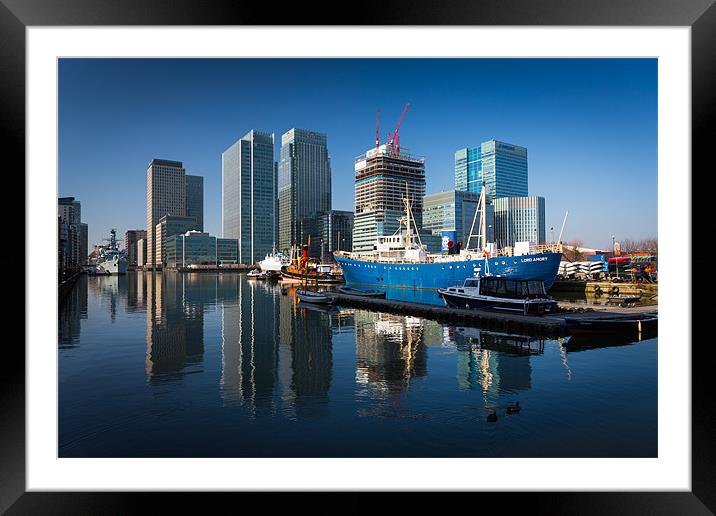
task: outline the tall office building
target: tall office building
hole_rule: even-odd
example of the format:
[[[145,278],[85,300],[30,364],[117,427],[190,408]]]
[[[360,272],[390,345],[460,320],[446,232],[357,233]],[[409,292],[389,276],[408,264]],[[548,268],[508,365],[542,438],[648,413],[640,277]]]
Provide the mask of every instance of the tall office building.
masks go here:
[[[326,134],[294,128],[282,135],[280,158],[278,169],[278,204],[279,208],[278,227],[279,250],[287,250],[294,244],[306,243],[311,230],[306,226],[311,226],[317,222],[318,213],[331,210],[332,199],[330,158],[328,154]]]
[[[252,264],[264,258],[267,253],[271,251],[276,241],[276,173],[274,157],[274,135],[251,130],[222,153],[222,234],[224,238],[238,239],[239,245],[239,263]]]
[[[476,237],[480,231],[479,194],[457,190],[453,190],[424,196],[423,213],[423,229],[435,235],[440,235],[444,232],[454,233],[454,243],[462,242],[464,248],[468,247],[468,238],[472,229],[473,238],[470,242],[470,247],[478,247],[478,241]],[[486,202],[486,237],[488,242],[494,242],[494,209],[490,202]],[[474,228],[471,226],[475,222]]]
[[[355,164],[355,211],[352,250],[356,252],[373,250],[377,237],[392,235],[399,227],[399,218],[405,215],[404,199],[407,195],[412,204],[412,212],[419,232],[422,225],[423,199],[425,192],[425,158],[411,156],[407,149],[401,149],[398,155],[392,153],[388,145],[384,144],[377,148],[373,148],[357,158]]]
[[[137,266],[139,257],[138,248],[138,244],[139,240],[148,238],[146,230],[138,230],[127,230],[125,234],[125,248],[127,255],[129,266]]]
[[[458,149],[455,154],[455,189],[480,194],[483,180],[485,181],[487,195],[490,200],[502,197],[523,196],[528,196],[528,182],[527,149],[523,147],[494,140],[490,140],[482,143],[479,147]]]
[[[494,203],[495,217],[495,236],[498,247],[514,246],[516,242],[529,242],[535,244],[544,243],[546,239],[545,228],[545,197],[529,196],[530,197],[506,197],[496,199]]]
[[[182,163],[183,162],[159,159],[153,159],[150,163],[147,170],[147,248],[146,267],[155,268],[155,228],[161,218],[167,215],[186,216],[186,172]]]
[[[350,211],[330,210],[331,211],[321,213],[318,218],[317,231],[317,237],[319,248],[323,243],[323,251],[327,258],[332,252],[338,250],[349,251],[352,247],[352,236],[354,217],[354,213]]]
[[[58,219],[60,235],[60,266],[73,268],[78,267],[86,262],[88,255],[88,228],[87,224],[81,222],[81,203],[73,197],[62,197],[58,199]]]
[[[202,176],[187,175],[186,176],[186,216],[193,217],[197,220],[197,224],[196,230],[203,231],[203,184],[204,184]]]

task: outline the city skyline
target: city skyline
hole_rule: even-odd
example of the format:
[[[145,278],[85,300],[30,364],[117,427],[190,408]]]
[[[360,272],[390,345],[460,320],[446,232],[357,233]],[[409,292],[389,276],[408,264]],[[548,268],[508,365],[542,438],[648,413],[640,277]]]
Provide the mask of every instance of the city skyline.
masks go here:
[[[565,211],[570,210],[564,240],[581,239],[587,245],[609,247],[613,233],[618,240],[647,238],[657,235],[656,59],[138,59],[61,59],[59,69],[59,195],[81,198],[91,248],[116,227],[120,235],[130,229],[146,229],[146,165],[154,158],[182,161],[188,175],[204,176],[204,223],[206,232],[221,236],[221,153],[250,129],[281,134],[293,127],[326,133],[332,172],[333,210],[353,210],[353,160],[375,142],[375,109],[381,109],[381,142],[394,126],[406,101],[411,104],[400,133],[403,147],[426,158],[426,195],[453,189],[455,151],[495,138],[529,149],[529,192],[547,199],[546,227],[560,227]],[[157,90],[145,88],[142,78],[150,72],[179,78]],[[115,179],[108,199],[105,183],[91,179],[99,169]],[[618,211],[628,203],[634,215],[624,219]],[[236,82],[247,74],[253,81]],[[286,88],[285,77],[291,77],[291,88]]]

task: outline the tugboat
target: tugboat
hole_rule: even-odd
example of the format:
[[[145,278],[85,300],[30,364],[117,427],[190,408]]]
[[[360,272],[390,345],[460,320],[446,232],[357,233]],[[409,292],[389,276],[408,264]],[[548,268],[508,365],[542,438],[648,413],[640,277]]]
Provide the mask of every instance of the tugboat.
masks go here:
[[[126,274],[128,267],[128,260],[125,251],[118,248],[116,236],[116,229],[112,228],[110,231],[110,238],[105,240],[109,241],[109,246],[100,246],[99,255],[96,262],[96,272],[99,274]]]
[[[310,243],[310,236],[309,238],[309,244],[304,244],[301,249],[301,255],[291,259],[290,265],[281,270],[281,281],[287,283],[304,283],[322,285],[335,285],[345,283],[343,275],[341,271],[336,269],[332,264],[324,263],[317,263],[308,258],[308,251]],[[295,253],[292,250],[292,257]]]
[[[449,306],[457,308],[505,310],[520,312],[526,315],[540,315],[555,312],[557,308],[557,302],[545,293],[544,281],[538,280],[520,280],[491,276],[467,278],[462,286],[456,286],[445,289],[438,289],[438,294]]]

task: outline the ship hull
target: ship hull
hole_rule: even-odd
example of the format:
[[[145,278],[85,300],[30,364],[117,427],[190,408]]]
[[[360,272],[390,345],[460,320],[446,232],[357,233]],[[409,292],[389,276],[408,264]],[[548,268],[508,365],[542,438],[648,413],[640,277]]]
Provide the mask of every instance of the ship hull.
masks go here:
[[[464,280],[470,277],[490,275],[529,280],[543,280],[546,289],[550,289],[557,275],[562,253],[541,253],[514,257],[501,256],[488,259],[487,268],[484,259],[429,263],[387,263],[359,260],[338,256],[334,257],[341,267],[346,284],[353,285],[424,289],[436,289],[463,284]]]
[[[107,261],[101,262],[97,264],[97,268],[100,273],[107,274],[119,275],[127,273],[128,265],[128,261],[125,259],[121,259],[114,261]]]

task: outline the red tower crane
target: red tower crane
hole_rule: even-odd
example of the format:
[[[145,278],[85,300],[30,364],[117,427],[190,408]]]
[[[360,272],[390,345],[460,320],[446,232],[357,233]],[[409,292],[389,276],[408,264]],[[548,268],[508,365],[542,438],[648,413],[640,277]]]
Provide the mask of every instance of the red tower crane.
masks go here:
[[[380,110],[377,110],[376,121],[376,137],[375,139],[376,149],[377,151],[380,145],[379,131],[380,127]]]
[[[391,136],[389,133],[388,145],[390,148],[390,153],[395,156],[399,155],[400,149],[399,137],[398,132],[402,124],[404,118],[409,106],[409,103],[406,103],[402,113],[395,130]]]

